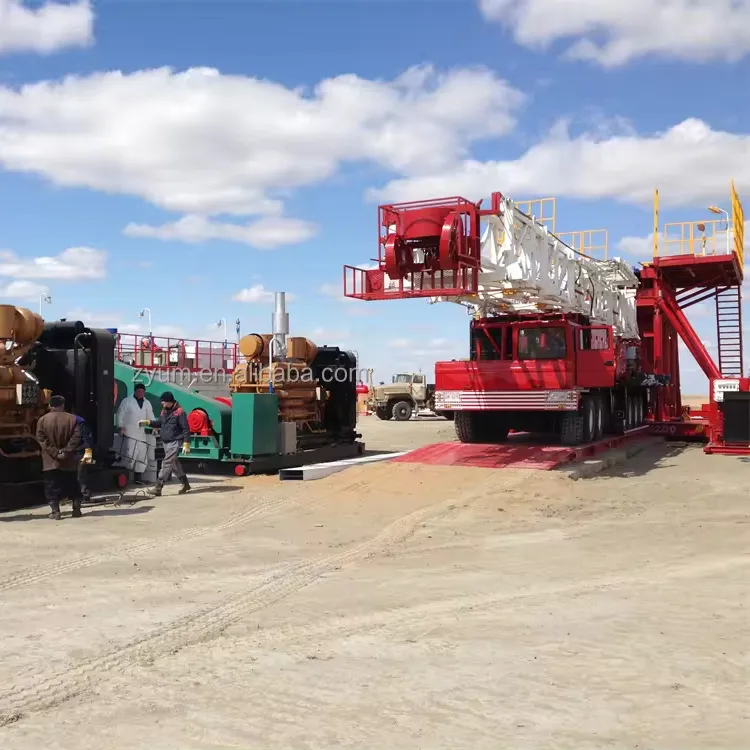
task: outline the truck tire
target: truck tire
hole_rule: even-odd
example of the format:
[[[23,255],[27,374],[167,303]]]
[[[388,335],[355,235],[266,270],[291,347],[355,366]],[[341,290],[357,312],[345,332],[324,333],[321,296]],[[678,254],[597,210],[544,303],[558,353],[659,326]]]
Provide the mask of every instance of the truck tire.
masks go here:
[[[587,396],[582,399],[581,406],[581,413],[583,428],[582,441],[585,443],[593,442],[596,430],[596,403],[592,397]]]
[[[401,401],[393,405],[392,410],[392,414],[396,421],[408,421],[411,417],[413,413],[413,407],[409,402]]]
[[[637,416],[636,411],[636,400],[632,392],[628,392],[626,398],[626,413],[625,426],[626,430],[632,430],[636,425]]]
[[[387,407],[377,407],[375,412],[377,417],[382,420],[387,421],[391,419],[392,415],[391,410]]]
[[[594,440],[598,441],[603,439],[605,433],[606,421],[606,409],[604,401],[601,397],[596,397],[594,400],[596,411],[596,424],[594,436]]]
[[[604,430],[603,419],[603,406],[600,399],[594,396],[584,397],[582,404],[583,430],[583,443],[595,442],[602,439]]]
[[[638,393],[635,397],[635,426],[639,427],[643,425],[645,420],[645,406],[644,399],[642,394]]]
[[[492,443],[505,441],[510,431],[509,427],[503,420],[501,415],[490,412],[474,412],[460,411],[454,413],[454,421],[457,436],[460,442],[469,443]]]
[[[454,421],[456,433],[459,441],[463,443],[479,443],[484,442],[482,418],[482,412],[458,411],[455,415]]]
[[[584,420],[583,415],[577,411],[575,412],[567,412],[562,416],[560,424],[560,441],[562,445],[569,446],[575,446],[579,445],[583,442],[584,424]]]

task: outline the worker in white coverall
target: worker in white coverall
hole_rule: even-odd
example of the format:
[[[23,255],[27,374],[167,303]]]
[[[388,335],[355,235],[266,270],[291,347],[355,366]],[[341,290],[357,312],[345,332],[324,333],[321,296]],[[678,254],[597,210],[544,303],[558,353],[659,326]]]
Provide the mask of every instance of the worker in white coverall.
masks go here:
[[[155,454],[156,438],[153,433],[147,434],[140,422],[154,420],[155,416],[151,404],[145,397],[146,389],[142,383],[137,383],[134,387],[133,395],[123,399],[117,411],[117,421],[118,433],[121,437],[121,443],[120,452],[123,465],[134,473],[134,480],[136,484],[144,484],[143,475],[149,465],[155,466]]]

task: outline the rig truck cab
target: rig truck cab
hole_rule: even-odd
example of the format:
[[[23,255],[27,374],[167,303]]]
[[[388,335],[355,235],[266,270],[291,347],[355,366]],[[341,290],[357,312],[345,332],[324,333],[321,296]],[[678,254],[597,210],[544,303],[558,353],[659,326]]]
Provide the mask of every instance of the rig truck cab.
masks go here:
[[[616,434],[643,424],[647,409],[647,390],[641,370],[638,341],[628,341],[616,336],[611,325],[591,325],[583,315],[512,316],[478,319],[470,325],[470,360],[436,363],[435,409],[454,411],[457,434],[462,442],[492,442],[505,439],[509,432],[557,433],[562,443],[572,445],[599,439],[606,434]]]

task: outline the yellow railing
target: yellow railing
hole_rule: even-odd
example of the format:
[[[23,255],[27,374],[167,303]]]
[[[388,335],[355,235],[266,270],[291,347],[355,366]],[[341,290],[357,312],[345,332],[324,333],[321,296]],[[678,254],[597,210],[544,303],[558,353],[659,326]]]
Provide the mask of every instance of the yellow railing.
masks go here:
[[[525,214],[532,216],[540,223],[546,226],[551,233],[556,235],[561,241],[581,254],[593,258],[606,260],[608,256],[608,230],[604,229],[572,231],[556,234],[556,198],[547,198],[535,199],[516,202],[516,207]]]
[[[538,222],[546,226],[550,232],[555,233],[556,229],[556,198],[543,198],[516,202],[517,209],[530,216],[534,216]]]
[[[733,180],[731,186],[732,221],[734,240],[734,250],[738,257],[739,265],[741,269],[744,267],[744,210],[738,195]]]
[[[558,238],[567,245],[581,254],[599,260],[608,260],[608,230],[604,229],[597,229],[595,230],[584,230],[565,232],[557,234]]]
[[[720,220],[712,220],[685,222],[674,222],[665,224],[662,237],[663,255],[713,255],[732,254],[731,236],[728,230],[728,223],[726,219]]]
[[[744,264],[744,211],[733,182],[731,182],[731,213],[713,205],[707,209],[714,214],[723,214],[723,218],[699,221],[675,222],[665,224],[660,235],[659,212],[659,193],[656,189],[654,196],[654,230],[653,234],[654,256],[665,255],[700,255],[705,256],[728,255],[736,253],[741,268]]]

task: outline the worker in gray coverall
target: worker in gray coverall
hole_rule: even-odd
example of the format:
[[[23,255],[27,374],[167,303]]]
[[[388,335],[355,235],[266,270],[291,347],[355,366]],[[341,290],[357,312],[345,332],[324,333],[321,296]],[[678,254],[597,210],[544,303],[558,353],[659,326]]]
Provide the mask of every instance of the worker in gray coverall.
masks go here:
[[[151,496],[160,496],[164,485],[170,479],[172,472],[180,479],[182,487],[177,494],[184,494],[191,489],[187,477],[179,459],[180,449],[187,455],[190,450],[190,430],[185,411],[176,401],[172,393],[166,390],[161,397],[162,411],[156,420],[142,420],[138,422],[139,426],[155,428],[159,429],[165,453],[155,487],[148,491]]]

